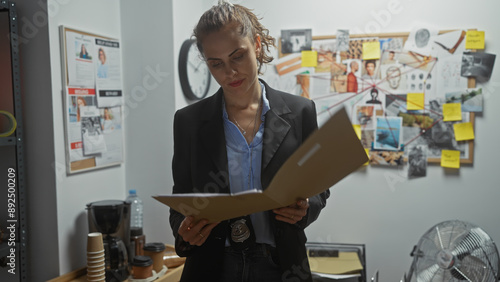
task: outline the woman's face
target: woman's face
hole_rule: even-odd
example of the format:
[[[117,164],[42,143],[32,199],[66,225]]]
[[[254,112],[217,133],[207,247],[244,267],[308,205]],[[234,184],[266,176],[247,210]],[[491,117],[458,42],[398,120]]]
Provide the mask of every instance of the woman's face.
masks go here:
[[[202,43],[204,56],[209,69],[214,78],[222,87],[225,95],[241,95],[258,90],[258,76],[257,55],[260,50],[260,38],[256,39],[254,43],[250,38],[239,35],[239,24],[232,23],[227,25],[220,30],[204,36]]]
[[[111,118],[110,117],[109,110],[108,109],[104,109],[104,116],[105,120],[110,120]]]
[[[103,65],[105,62],[105,56],[103,51],[99,51],[99,59]]]
[[[80,98],[77,100],[78,106],[85,106],[85,101],[83,99]]]

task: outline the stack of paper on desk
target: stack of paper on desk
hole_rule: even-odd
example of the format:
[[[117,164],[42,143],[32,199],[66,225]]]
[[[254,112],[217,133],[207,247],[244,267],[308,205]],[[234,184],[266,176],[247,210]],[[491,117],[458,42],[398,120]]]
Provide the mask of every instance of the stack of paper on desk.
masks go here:
[[[357,274],[358,277],[363,269],[363,268],[358,255],[356,252],[339,252],[338,257],[309,257],[309,262],[311,271],[317,273],[338,275]]]
[[[253,190],[235,194],[179,194],[154,196],[154,198],[186,216],[192,215],[197,219],[207,218],[211,222],[217,222],[261,211],[269,210],[289,205],[300,199],[309,198],[326,190],[368,161],[366,153],[355,132],[344,108],[338,111],[318,130],[311,135],[282,166],[271,182],[268,188],[264,191]]]

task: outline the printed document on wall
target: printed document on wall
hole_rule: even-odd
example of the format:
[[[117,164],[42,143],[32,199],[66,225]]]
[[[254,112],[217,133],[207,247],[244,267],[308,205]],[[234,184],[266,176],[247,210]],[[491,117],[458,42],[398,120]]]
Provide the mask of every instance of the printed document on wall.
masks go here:
[[[95,55],[97,59],[95,65],[95,69],[96,87],[98,107],[100,108],[117,106],[122,105],[123,98],[122,94],[121,71],[121,59],[120,44],[118,41],[95,38]]]

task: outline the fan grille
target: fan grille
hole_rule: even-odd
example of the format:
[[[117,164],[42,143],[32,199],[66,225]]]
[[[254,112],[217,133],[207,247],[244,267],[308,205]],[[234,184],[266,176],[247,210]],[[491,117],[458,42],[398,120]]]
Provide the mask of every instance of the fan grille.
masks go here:
[[[499,260],[498,251],[495,244],[487,234],[480,228],[472,224],[462,221],[454,220],[440,223],[434,226],[423,235],[418,244],[414,256],[415,256],[412,267],[415,271],[415,277],[418,282],[445,281],[463,281],[484,282],[497,281],[499,264]]]

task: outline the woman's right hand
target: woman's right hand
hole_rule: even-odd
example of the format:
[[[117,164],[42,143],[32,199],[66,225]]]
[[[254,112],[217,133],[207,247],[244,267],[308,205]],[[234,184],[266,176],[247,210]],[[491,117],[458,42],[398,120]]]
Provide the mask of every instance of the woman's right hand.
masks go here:
[[[184,241],[189,243],[191,245],[201,246],[207,239],[210,234],[212,230],[218,223],[214,223],[208,224],[208,219],[202,219],[197,222],[194,222],[194,216],[188,216],[182,221],[180,226],[178,230],[178,234],[182,237]]]

